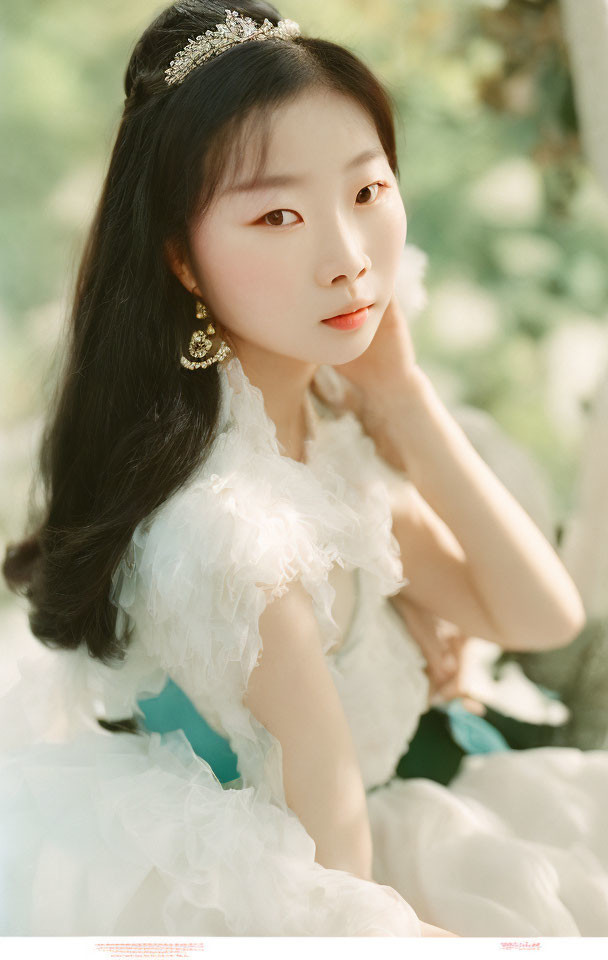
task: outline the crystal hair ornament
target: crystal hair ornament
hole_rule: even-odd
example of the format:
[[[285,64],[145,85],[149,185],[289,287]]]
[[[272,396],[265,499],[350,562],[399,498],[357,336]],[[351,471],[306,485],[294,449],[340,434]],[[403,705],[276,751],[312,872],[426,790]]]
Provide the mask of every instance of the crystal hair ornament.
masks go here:
[[[281,19],[276,26],[266,17],[260,27],[251,17],[241,17],[236,11],[225,8],[226,18],[224,23],[216,24],[216,30],[207,30],[205,34],[189,40],[185,47],[178,52],[165,72],[165,79],[168,85],[180,84],[192,69],[224,51],[248,40],[260,40],[272,38],[289,39],[300,35],[300,26],[292,19]]]

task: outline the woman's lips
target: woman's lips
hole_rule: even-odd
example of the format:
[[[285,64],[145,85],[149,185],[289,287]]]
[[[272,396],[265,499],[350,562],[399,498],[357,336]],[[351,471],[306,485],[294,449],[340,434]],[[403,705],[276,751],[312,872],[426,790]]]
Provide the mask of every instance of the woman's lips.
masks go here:
[[[332,318],[321,321],[326,325],[330,326],[337,329],[346,330],[350,330],[358,328],[363,325],[367,318],[370,307],[364,307],[352,313],[340,315]]]

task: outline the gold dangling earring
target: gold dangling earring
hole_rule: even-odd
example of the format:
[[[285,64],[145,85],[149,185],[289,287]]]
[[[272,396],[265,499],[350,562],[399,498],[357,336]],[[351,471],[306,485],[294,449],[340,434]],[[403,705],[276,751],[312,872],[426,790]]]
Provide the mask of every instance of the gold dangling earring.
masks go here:
[[[195,330],[190,338],[189,349],[190,355],[197,358],[205,357],[212,345],[212,341],[208,338],[207,334],[212,335],[216,332],[212,322],[210,321],[207,326],[206,330]],[[220,345],[215,354],[200,362],[192,362],[182,355],[179,362],[188,369],[193,370],[199,368],[204,368],[216,362],[220,362],[231,353],[231,349],[222,338]],[[203,321],[209,317],[208,309],[201,301],[196,300],[196,318]]]

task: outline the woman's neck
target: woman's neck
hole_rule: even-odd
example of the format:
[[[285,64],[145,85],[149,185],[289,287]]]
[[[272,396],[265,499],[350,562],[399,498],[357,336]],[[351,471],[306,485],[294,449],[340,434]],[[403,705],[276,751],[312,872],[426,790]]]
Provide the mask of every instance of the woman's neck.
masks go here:
[[[286,456],[298,461],[303,461],[305,452],[304,441],[307,437],[308,418],[306,412],[307,392],[318,365],[289,357],[273,355],[255,348],[246,350],[239,346],[238,358],[249,381],[263,392],[265,412],[275,424],[277,439],[284,449]]]

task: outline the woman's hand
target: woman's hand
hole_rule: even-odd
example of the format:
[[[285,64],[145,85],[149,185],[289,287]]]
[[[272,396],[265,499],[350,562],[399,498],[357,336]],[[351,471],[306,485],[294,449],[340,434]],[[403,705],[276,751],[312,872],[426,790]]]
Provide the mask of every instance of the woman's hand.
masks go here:
[[[312,390],[337,414],[350,410],[358,417],[366,433],[373,439],[379,455],[397,469],[405,469],[401,454],[396,448],[386,428],[394,398],[402,395],[423,373],[416,362],[414,346],[406,319],[394,293],[372,340],[366,351],[354,360],[335,366],[328,370],[321,367],[312,383]],[[337,377],[331,375],[332,369]]]
[[[376,390],[383,394],[388,389],[396,389],[404,383],[417,365],[414,347],[407,320],[394,293],[385,311],[371,343],[364,353],[353,360],[335,367],[339,373],[345,377],[354,389],[362,394],[362,398],[372,401]]]
[[[485,707],[467,693],[463,686],[464,649],[468,638],[456,626],[424,609],[401,594],[390,598],[393,605],[402,618],[411,636],[419,646],[427,664],[426,672],[429,678],[429,693],[427,707],[456,698],[462,698],[463,706],[471,712],[481,716],[485,715]]]

